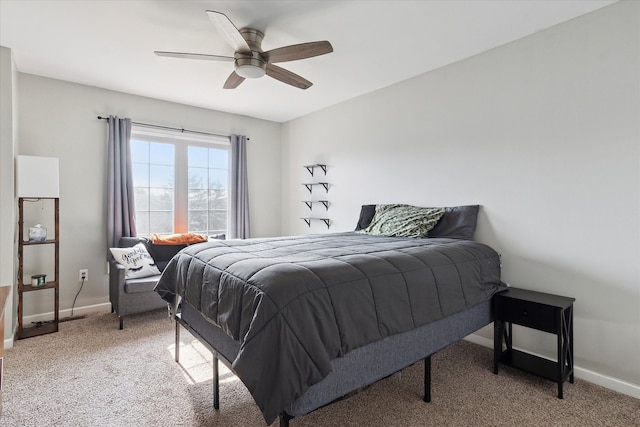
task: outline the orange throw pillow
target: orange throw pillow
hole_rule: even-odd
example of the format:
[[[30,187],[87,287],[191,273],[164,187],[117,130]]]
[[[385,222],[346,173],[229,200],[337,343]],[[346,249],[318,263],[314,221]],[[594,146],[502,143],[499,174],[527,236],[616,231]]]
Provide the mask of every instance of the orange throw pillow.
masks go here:
[[[155,233],[152,236],[152,244],[157,245],[170,245],[189,244],[205,242],[208,240],[206,236],[201,235],[192,233],[181,233],[166,235],[159,235]]]

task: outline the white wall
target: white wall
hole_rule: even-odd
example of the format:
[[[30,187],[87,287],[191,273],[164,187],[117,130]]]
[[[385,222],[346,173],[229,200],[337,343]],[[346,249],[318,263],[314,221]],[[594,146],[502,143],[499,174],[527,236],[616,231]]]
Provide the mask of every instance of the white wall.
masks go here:
[[[503,279],[515,286],[575,297],[575,361],[582,373],[589,371],[640,387],[640,126],[640,2],[621,2],[531,36],[393,86],[286,123],[283,130],[283,233],[327,232],[322,222],[309,228],[298,218],[305,214],[303,181],[309,178],[302,165],[318,162],[328,163],[331,231],[353,230],[361,204],[399,202],[427,206],[483,204],[475,239],[490,244],[503,255]],[[554,358],[555,337],[517,328],[515,345]],[[480,334],[490,338],[491,329],[485,328]]]
[[[252,235],[256,237],[280,235],[281,187],[281,125],[277,123],[136,96],[27,74],[18,73],[20,142],[17,154],[58,157],[60,165],[60,270],[61,274],[60,307],[62,311],[70,309],[76,292],[79,288],[78,269],[89,268],[89,278],[78,298],[75,308],[108,303],[108,277],[106,273],[106,213],[105,198],[107,134],[106,121],[96,119],[98,115],[131,117],[134,121],[222,134],[236,133],[249,135],[248,156]],[[25,309],[26,316],[53,310],[47,303],[52,297],[33,295],[34,300]]]
[[[16,71],[11,50],[5,47],[0,46],[0,202],[0,286],[13,286],[15,274],[16,258],[14,254],[15,243],[14,238],[16,226],[15,205],[13,198],[14,154],[17,143],[17,96]],[[5,308],[5,337],[11,338],[13,334],[13,313],[15,309],[14,298],[16,294],[10,293]]]

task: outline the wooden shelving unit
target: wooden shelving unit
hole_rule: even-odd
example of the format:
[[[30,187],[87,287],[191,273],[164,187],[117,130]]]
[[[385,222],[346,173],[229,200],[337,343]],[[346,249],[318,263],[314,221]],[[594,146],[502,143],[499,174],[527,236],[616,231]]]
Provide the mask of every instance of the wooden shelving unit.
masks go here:
[[[25,241],[24,230],[24,204],[27,199],[19,198],[19,212],[18,227],[19,229],[18,248],[18,327],[16,333],[16,339],[21,339],[56,332],[58,331],[59,319],[59,281],[60,277],[59,272],[59,198],[40,198],[44,200],[53,200],[54,204],[54,214],[55,234],[53,239],[48,239],[41,242],[35,242]],[[54,245],[54,279],[47,281],[43,286],[34,286],[24,283],[24,267],[25,247],[32,246],[42,246],[45,245]],[[44,322],[28,327],[23,324],[24,306],[24,297],[25,293],[42,291],[52,289],[54,297],[54,318],[52,321]]]

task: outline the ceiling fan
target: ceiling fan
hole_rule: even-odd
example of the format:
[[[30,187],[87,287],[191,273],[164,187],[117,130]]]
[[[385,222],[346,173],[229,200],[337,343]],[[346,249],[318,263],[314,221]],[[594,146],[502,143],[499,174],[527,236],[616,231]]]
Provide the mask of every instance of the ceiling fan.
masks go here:
[[[228,17],[220,12],[206,11],[210,19],[224,40],[235,50],[234,57],[226,56],[194,53],[155,51],[156,55],[160,56],[193,59],[234,62],[235,68],[224,84],[224,89],[233,89],[237,87],[247,78],[258,78],[267,75],[289,85],[302,89],[308,88],[314,84],[299,75],[273,64],[276,63],[304,59],[333,52],[332,45],[327,41],[321,41],[304,43],[277,48],[264,52],[261,47],[264,35],[261,31],[251,28],[242,28],[238,30]]]

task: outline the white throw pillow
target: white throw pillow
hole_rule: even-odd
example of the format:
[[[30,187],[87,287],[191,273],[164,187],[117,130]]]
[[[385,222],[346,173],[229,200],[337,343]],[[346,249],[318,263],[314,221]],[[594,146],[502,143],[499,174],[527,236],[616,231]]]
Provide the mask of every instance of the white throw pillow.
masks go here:
[[[134,246],[127,248],[109,248],[115,260],[125,268],[125,278],[138,278],[151,276],[160,274],[160,272],[151,256],[143,243],[139,243]]]

